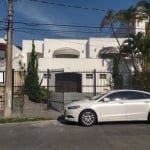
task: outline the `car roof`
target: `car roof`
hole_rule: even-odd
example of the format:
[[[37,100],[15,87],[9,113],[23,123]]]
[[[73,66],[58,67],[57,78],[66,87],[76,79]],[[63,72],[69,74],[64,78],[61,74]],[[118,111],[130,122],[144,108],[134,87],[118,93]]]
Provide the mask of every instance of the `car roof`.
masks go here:
[[[118,90],[114,90],[107,92],[110,93],[117,92],[126,91],[137,92],[141,92],[150,94],[150,92],[140,90],[128,89],[116,89]]]

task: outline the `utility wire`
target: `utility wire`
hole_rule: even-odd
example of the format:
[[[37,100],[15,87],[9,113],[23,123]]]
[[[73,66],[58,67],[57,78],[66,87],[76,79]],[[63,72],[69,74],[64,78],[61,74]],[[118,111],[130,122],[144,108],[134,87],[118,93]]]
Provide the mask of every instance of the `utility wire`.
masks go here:
[[[76,25],[62,24],[54,24],[44,23],[46,24],[42,23],[44,24],[38,23],[30,23],[22,22],[16,21],[18,22],[12,22],[15,24],[21,24],[29,26],[56,26],[69,27],[73,27],[86,28],[101,28],[97,26],[92,26],[80,25]]]
[[[58,24],[44,23],[36,23],[30,22],[26,23],[28,22],[18,21],[13,22],[14,26],[16,24],[21,24],[27,26],[33,26],[31,27],[35,26],[33,27],[40,26],[53,26],[66,27],[81,28],[85,28],[96,29],[100,29],[100,27],[98,26],[92,26],[82,25],[78,25],[64,24]],[[114,29],[128,29],[128,27],[114,27]],[[129,28],[132,29],[141,29],[141,30],[145,28],[140,28],[136,27],[138,28],[132,27]],[[103,29],[110,29],[110,27],[103,27]],[[6,21],[2,21],[0,22],[7,23],[7,21]]]
[[[75,30],[77,31],[71,30],[51,30],[53,32],[62,32],[66,33],[64,32],[68,33],[66,32],[70,33],[68,32],[72,33],[70,32],[75,33],[96,33],[97,34],[98,33],[99,35],[100,30],[99,32],[95,31],[81,31],[77,30],[79,31]],[[45,29],[35,28],[30,28],[18,27],[14,27],[14,29],[21,29],[25,30],[38,31],[46,31],[44,32],[50,31],[49,29]]]
[[[89,10],[96,11],[100,11],[105,12],[106,10],[98,8],[92,8],[86,7],[75,5],[61,3],[51,2],[43,0],[28,0],[31,1],[45,4],[54,5],[62,7],[65,7],[78,9]]]
[[[29,34],[34,34],[32,33],[36,34],[40,34],[38,35],[45,34],[43,35],[47,34],[46,35],[52,34],[50,35],[58,33],[63,33],[64,35],[69,34],[79,34],[83,33],[86,34],[85,36],[84,34],[84,37],[88,37],[87,36],[87,34],[93,34],[95,35],[93,36],[100,35],[98,36],[103,35],[107,36],[106,35],[108,36],[109,34],[113,34],[109,32],[91,32],[77,31],[71,31],[57,30],[51,30],[53,31],[47,30],[42,30],[38,29],[26,30],[22,28],[15,28],[12,30],[20,32],[25,32]],[[121,35],[125,35],[126,32],[122,33],[119,34]]]

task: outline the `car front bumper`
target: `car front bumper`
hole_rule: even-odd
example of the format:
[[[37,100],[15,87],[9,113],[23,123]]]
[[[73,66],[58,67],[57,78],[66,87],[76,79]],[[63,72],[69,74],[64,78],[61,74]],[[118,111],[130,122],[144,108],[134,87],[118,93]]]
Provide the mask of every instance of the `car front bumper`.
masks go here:
[[[68,109],[66,108],[64,113],[65,117],[65,120],[69,121],[78,122],[79,114],[80,111],[77,109]]]

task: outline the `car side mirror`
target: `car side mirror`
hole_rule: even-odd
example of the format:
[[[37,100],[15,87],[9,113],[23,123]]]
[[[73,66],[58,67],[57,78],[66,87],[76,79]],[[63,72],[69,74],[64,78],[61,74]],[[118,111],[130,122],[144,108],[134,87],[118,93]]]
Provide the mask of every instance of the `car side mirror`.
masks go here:
[[[103,98],[104,102],[109,102],[110,100],[110,98],[104,98],[104,100]]]

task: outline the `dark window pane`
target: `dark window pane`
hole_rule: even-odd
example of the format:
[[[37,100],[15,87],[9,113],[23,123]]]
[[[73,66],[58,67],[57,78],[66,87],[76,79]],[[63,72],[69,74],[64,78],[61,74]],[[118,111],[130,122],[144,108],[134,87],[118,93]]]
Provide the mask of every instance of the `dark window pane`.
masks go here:
[[[132,99],[136,100],[141,99],[146,99],[150,98],[150,94],[147,94],[147,93],[132,91],[134,92],[130,91],[127,93],[127,99],[132,100]]]
[[[93,79],[93,74],[86,74],[86,79]]]
[[[100,74],[100,79],[107,79],[107,75],[105,74]]]
[[[125,97],[125,92],[121,92],[123,91],[119,92],[113,93],[107,96],[109,98],[110,98],[111,101],[118,100],[123,100]]]

